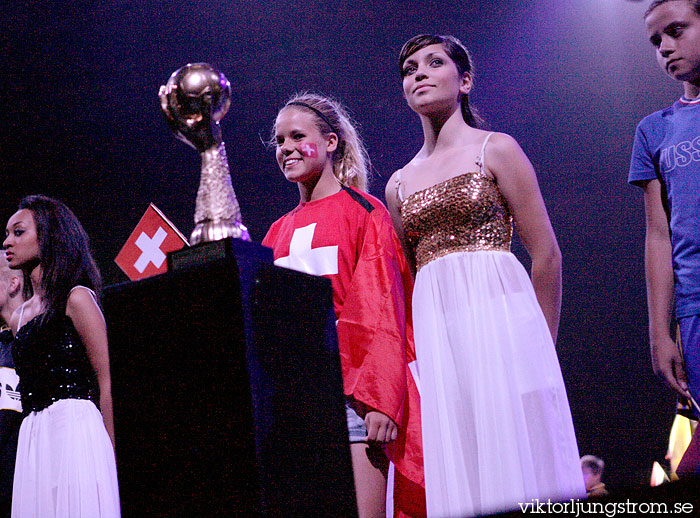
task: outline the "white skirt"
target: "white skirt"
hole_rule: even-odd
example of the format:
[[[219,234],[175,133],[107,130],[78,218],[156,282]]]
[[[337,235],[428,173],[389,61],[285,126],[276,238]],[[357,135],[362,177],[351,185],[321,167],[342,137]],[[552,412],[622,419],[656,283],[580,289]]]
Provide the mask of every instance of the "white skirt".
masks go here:
[[[64,399],[54,403],[42,411],[30,413],[23,421],[20,428],[13,491],[12,518],[111,518],[120,516],[120,508],[114,451],[100,412],[90,400]]]
[[[551,335],[526,271],[512,253],[481,251],[453,253],[424,265],[417,274],[413,296],[413,314],[421,403],[426,492],[428,517],[435,518],[471,516],[518,508],[518,504],[550,498],[554,501],[585,496],[578,450],[566,393]]]

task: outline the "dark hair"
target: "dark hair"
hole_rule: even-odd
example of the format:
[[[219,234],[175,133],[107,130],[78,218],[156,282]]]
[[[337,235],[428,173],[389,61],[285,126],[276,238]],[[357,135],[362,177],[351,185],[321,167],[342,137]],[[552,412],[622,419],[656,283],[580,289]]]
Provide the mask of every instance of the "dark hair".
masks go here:
[[[71,289],[77,285],[85,286],[99,293],[101,288],[101,276],[90,251],[89,239],[78,219],[66,205],[58,200],[41,195],[32,195],[23,198],[19,204],[18,210],[26,209],[32,212],[36,227],[39,246],[39,259],[42,269],[40,284],[43,291],[46,305],[43,320],[47,320],[53,316],[65,313],[67,301]]]
[[[401,77],[405,77],[403,66],[406,59],[414,53],[423,48],[431,45],[438,44],[442,45],[446,53],[455,64],[460,76],[467,72],[474,80],[474,66],[470,54],[461,41],[453,36],[448,35],[426,34],[420,34],[409,39],[403,46],[399,55],[399,70]],[[464,121],[470,126],[477,128],[483,127],[484,123],[483,119],[479,116],[477,111],[471,106],[467,94],[463,94],[461,101],[461,110]]]
[[[644,18],[648,17],[654,9],[663,4],[672,1],[685,1],[691,5],[695,9],[696,13],[700,16],[700,0],[654,0],[647,9],[644,14]]]
[[[308,92],[300,92],[293,95],[285,104],[284,108],[294,108],[304,110],[314,115],[317,121],[316,126],[322,135],[326,136],[332,133],[336,134],[338,141],[338,146],[332,157],[333,163],[333,173],[340,183],[366,191],[371,169],[371,164],[368,153],[357,130],[357,124],[353,121],[344,107],[337,101],[327,96]],[[276,127],[273,127],[273,133],[270,142],[271,146],[275,144],[275,135]]]

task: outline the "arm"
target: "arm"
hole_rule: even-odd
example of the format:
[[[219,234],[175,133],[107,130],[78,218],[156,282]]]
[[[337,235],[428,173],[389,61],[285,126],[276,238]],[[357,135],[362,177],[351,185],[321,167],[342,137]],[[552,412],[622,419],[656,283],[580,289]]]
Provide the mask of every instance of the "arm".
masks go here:
[[[66,308],[66,314],[71,320],[86,349],[88,357],[95,372],[100,391],[100,408],[107,431],[113,444],[115,440],[114,433],[111,390],[111,383],[106,325],[103,315],[92,294],[86,289],[78,288],[69,295]]]
[[[494,176],[512,212],[520,237],[532,260],[531,278],[538,301],[549,327],[554,342],[556,343],[560,317],[562,289],[562,268],[561,253],[542,198],[534,169],[524,152],[512,137],[502,134],[495,134],[491,141],[492,145],[486,161],[489,170]]]
[[[397,424],[401,422],[407,383],[405,340],[406,326],[405,322],[406,302],[404,295],[404,276],[410,277],[407,264],[400,250],[400,245],[388,213],[383,206],[376,206],[364,223],[359,257],[351,273],[351,281],[338,317],[337,327],[344,379],[345,393],[354,397],[353,406],[365,422],[368,432],[368,440],[387,442],[392,440],[398,435]]]
[[[385,188],[385,197],[388,209],[394,229],[399,239],[405,257],[409,265],[412,275],[415,277],[416,270],[415,265],[415,259],[410,251],[404,235],[400,211],[401,202],[398,198],[398,192],[396,180],[398,172],[397,170],[390,178]]]
[[[659,376],[672,388],[683,396],[688,397],[687,382],[680,352],[670,334],[670,325],[674,287],[674,280],[672,266],[672,251],[667,216],[662,203],[660,180],[650,180],[644,186],[644,195],[646,219],[645,258],[650,343],[653,371]]]

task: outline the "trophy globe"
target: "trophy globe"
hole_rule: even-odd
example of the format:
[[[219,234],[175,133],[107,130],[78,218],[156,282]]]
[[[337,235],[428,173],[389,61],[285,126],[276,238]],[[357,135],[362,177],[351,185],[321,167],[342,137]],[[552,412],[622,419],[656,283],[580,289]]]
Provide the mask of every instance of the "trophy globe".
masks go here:
[[[200,185],[197,194],[194,219],[195,227],[190,238],[190,245],[233,237],[251,241],[247,229],[242,223],[239,205],[232,186],[228,163],[219,123],[230,107],[230,83],[223,74],[208,63],[193,63],[184,66],[174,72],[165,85],[161,86],[159,93],[162,109],[171,128],[177,137],[200,152],[202,160]]]

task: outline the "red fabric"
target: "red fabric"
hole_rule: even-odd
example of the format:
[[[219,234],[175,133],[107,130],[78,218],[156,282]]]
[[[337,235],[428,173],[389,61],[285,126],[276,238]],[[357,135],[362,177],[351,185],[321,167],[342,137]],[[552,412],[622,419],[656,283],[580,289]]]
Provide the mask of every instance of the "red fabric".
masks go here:
[[[400,472],[396,471],[394,485],[394,518],[425,518],[427,513],[424,487],[415,483],[403,476]]]
[[[403,486],[422,491],[423,477],[419,398],[416,387],[408,368],[408,361],[415,360],[410,318],[412,283],[409,269],[387,211],[380,201],[370,195],[353,190],[356,196],[361,196],[372,207],[370,212],[348,192],[342,190],[334,195],[302,204],[274,223],[263,241],[263,245],[273,248],[275,263],[317,275],[321,273],[332,281],[333,293],[345,394],[390,417],[399,427],[399,436],[387,449],[388,456],[393,461],[398,472],[412,483]],[[333,272],[331,256],[337,247],[337,271]],[[312,235],[309,249],[304,243]],[[408,500],[425,497],[413,494]],[[290,245],[294,253],[290,259]]]
[[[166,272],[167,266],[166,256],[168,252],[179,250],[188,244],[186,239],[155,205],[151,203],[115,259],[117,264],[132,281],[141,279]],[[149,255],[147,247],[145,252],[139,245],[140,239],[144,239],[148,245],[153,240],[154,249]]]

